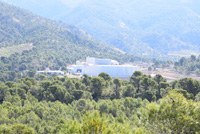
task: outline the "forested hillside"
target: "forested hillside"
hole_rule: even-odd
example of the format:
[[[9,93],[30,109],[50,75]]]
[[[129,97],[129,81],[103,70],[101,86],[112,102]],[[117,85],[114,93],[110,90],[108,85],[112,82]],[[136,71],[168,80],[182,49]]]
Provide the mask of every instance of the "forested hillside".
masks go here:
[[[52,0],[48,3],[43,0],[36,0],[32,1],[26,0],[4,0],[10,2],[19,6],[30,10],[35,13],[51,18],[79,26],[80,27],[96,38],[110,43],[128,53],[140,55],[149,55],[157,57],[161,57],[168,54],[167,58],[170,58],[170,55],[181,55],[187,53],[199,53],[200,33],[200,12],[199,8],[200,2],[199,0],[132,0],[100,0],[78,0],[74,1],[66,0]]]
[[[90,77],[86,75],[81,79],[74,79],[53,77],[49,78],[43,75],[33,78],[26,77],[15,82],[0,82],[0,133],[3,134],[83,134],[144,134],[172,133],[193,134],[200,132],[200,113],[200,82],[189,78],[179,80],[169,83],[160,75],[156,75],[153,79],[149,76],[145,75],[140,72],[134,72],[129,81],[124,81],[117,78],[113,80],[108,74],[102,73],[97,77]]]
[[[120,52],[109,47],[104,46],[100,43],[92,41],[91,37],[83,31],[76,27],[53,21],[40,17],[29,12],[25,10],[0,2],[0,50],[1,54],[0,63],[0,69],[1,77],[3,77],[7,80],[14,80],[8,78],[2,74],[8,71],[12,71],[11,74],[16,77],[18,72],[19,76],[21,73],[18,71],[31,70],[43,70],[48,67],[52,69],[66,68],[67,64],[75,63],[76,60],[83,59],[88,56],[101,57],[105,57],[119,60],[125,62],[137,60],[142,60],[136,57],[125,55]],[[31,44],[31,47],[27,48],[22,44]],[[14,49],[14,51],[10,51]]]

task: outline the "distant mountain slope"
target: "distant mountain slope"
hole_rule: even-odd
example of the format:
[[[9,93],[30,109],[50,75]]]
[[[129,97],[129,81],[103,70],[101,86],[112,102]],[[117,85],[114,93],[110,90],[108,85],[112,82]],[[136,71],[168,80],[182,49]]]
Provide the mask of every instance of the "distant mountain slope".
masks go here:
[[[2,71],[1,62],[7,64],[6,67],[10,64],[9,70],[17,70],[21,64],[26,64],[27,69],[33,68],[38,69],[43,69],[47,67],[50,67],[54,69],[58,69],[61,67],[66,67],[66,64],[73,63],[79,59],[83,59],[87,56],[104,57],[116,59],[121,60],[127,56],[118,51],[109,47],[106,47],[99,43],[94,42],[90,40],[90,36],[83,31],[76,27],[53,21],[40,17],[29,12],[13,6],[0,2],[0,50],[8,50],[2,48],[12,48],[12,46],[16,46],[22,44],[33,44],[32,50],[27,50],[21,53],[23,54],[17,53],[13,54],[9,59],[2,57],[0,61],[0,71]],[[77,35],[78,32],[81,36]]]
[[[1,8],[0,9],[1,24],[0,27],[0,34],[3,36],[0,36],[2,40],[0,40],[0,46],[2,47],[5,42],[8,45],[16,45],[17,42],[25,42],[27,41],[23,39],[27,37],[27,36],[31,36],[37,32],[39,32],[44,33],[40,36],[44,36],[44,34],[50,34],[50,32],[61,32],[61,31],[66,33],[66,35],[60,33],[56,36],[63,36],[70,37],[68,38],[78,36],[74,33],[78,33],[80,37],[77,38],[83,37],[87,39],[91,38],[92,37],[84,32],[84,31],[77,27],[71,25],[67,25],[63,23],[49,20],[38,16],[31,13],[27,11],[4,3],[0,3]],[[47,30],[48,32],[44,31]]]
[[[178,53],[181,51],[190,50],[199,54],[200,46],[200,1],[198,0],[123,0],[125,1],[117,0],[80,0],[76,2],[72,2],[68,0],[53,0],[48,3],[42,0],[41,4],[39,0],[30,1],[26,0],[21,1],[19,0],[5,0],[20,6],[25,7],[36,13],[72,24],[79,26],[93,36],[117,47],[129,53],[141,55],[141,54],[156,55],[162,54],[166,55],[169,53]],[[42,13],[38,12],[38,8],[31,6],[33,5],[40,5],[39,8],[43,6]],[[49,13],[44,10],[50,8],[53,10]],[[52,6],[53,2],[56,6]],[[54,10],[55,12],[51,15]]]

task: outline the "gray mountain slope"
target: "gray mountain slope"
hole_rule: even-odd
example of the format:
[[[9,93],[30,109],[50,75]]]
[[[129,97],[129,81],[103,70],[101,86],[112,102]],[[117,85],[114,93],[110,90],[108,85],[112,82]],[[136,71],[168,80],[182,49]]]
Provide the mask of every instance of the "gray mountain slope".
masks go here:
[[[47,0],[34,0],[30,1],[24,0],[5,0],[7,1],[30,10],[43,16],[66,22],[75,25],[79,27],[96,38],[102,40],[115,46],[128,53],[140,55],[144,54],[147,55],[167,55],[170,53],[174,54],[187,51],[199,53],[200,45],[200,0],[122,0],[80,0],[75,2],[71,2],[68,0],[52,0],[47,2]]]

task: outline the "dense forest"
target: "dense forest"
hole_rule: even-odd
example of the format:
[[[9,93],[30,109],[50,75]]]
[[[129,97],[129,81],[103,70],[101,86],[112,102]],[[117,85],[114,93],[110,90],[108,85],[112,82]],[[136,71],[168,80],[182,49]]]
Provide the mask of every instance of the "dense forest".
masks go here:
[[[76,79],[53,77],[49,77],[42,75],[32,78],[28,77],[19,79],[15,82],[8,81],[0,83],[0,133],[5,134],[11,134],[15,133],[22,134],[51,134],[60,134],[64,133],[75,134],[96,134],[100,133],[105,134],[140,134],[173,133],[192,134],[200,132],[200,113],[200,82],[189,78],[182,79],[169,83],[161,75],[157,75],[153,78],[138,71],[134,72],[129,81],[123,80],[116,78],[112,79],[108,74],[102,73],[97,77],[90,77],[85,75],[80,79]]]

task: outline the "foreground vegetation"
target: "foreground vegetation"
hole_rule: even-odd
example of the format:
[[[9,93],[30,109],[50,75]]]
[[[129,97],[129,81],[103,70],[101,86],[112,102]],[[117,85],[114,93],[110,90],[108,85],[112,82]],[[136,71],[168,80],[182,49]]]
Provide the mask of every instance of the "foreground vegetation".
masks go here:
[[[135,133],[140,134],[169,133],[200,133],[200,113],[200,82],[189,78],[186,78],[169,83],[160,75],[156,75],[153,79],[149,76],[145,75],[140,72],[134,72],[129,81],[119,80],[118,78],[112,79],[107,73],[102,73],[97,77],[92,78],[86,75],[81,79],[74,79],[54,77],[48,77],[41,75],[36,78],[30,78],[28,77],[20,79],[15,82],[8,81],[0,83],[0,133],[9,134],[17,133],[24,134],[32,134],[36,133],[41,134],[57,133],[82,134],[98,133],[107,134],[131,134]]]

